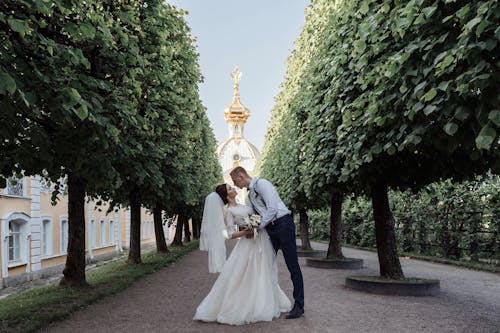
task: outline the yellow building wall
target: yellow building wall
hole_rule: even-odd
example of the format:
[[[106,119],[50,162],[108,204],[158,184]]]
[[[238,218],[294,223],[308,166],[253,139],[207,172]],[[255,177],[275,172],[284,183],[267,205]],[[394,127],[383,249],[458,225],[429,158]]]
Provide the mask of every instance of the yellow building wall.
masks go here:
[[[26,273],[26,264],[22,264],[24,265],[15,266],[17,267],[8,268],[8,274],[9,276],[13,276],[21,274]]]
[[[111,245],[113,246],[109,246],[97,249],[94,250],[93,253],[94,256],[97,256],[111,252],[117,251],[116,250],[116,245]]]
[[[53,257],[42,259],[41,261],[41,265],[42,269],[44,269],[59,265],[64,265],[66,262],[67,255],[62,255],[60,256]]]
[[[51,193],[40,193],[40,213],[41,217],[52,217],[52,255],[62,254],[60,246],[61,246],[61,232],[60,228],[62,219],[68,219],[68,201],[67,196],[59,196],[60,200],[58,200],[55,206],[52,206],[51,201]]]
[[[96,226],[96,243],[95,241],[96,248],[105,247],[109,246],[111,237],[110,236],[110,220],[115,221],[115,229],[117,225],[116,213],[114,210],[109,213],[106,212],[109,208],[109,204],[105,203],[99,206],[96,205],[94,201],[91,203],[92,214],[91,218],[95,220]],[[104,232],[104,236],[105,240],[104,244],[101,244],[101,233]],[[104,220],[104,230],[101,230],[101,220]],[[87,232],[88,237],[90,237],[90,229]],[[117,239],[114,240],[117,241]]]
[[[31,200],[28,198],[11,197],[5,196],[0,196],[0,216],[4,216],[9,213],[18,212],[23,213],[29,216],[31,215]]]
[[[95,244],[96,248],[92,249],[92,255],[97,256],[116,251],[119,239],[122,241],[122,246],[128,245],[128,240],[126,236],[126,208],[122,208],[115,212],[107,213],[108,207],[107,203],[100,206],[96,206],[95,201],[89,203],[85,202],[85,218],[87,227],[89,219],[94,219],[95,223],[96,239]],[[60,227],[62,219],[68,219],[68,197],[63,195],[59,195],[59,199],[54,206],[51,202],[51,193],[40,192],[40,209],[41,223],[46,216],[52,219],[52,240],[50,256],[41,259],[41,268],[44,269],[59,265],[63,265],[66,261],[66,254],[60,250],[61,242],[61,232]],[[26,197],[12,197],[2,195],[4,189],[0,189],[0,217],[13,212],[23,213],[31,217],[31,179],[26,176],[25,183],[25,191]],[[154,241],[154,233],[153,214],[143,207],[141,210],[141,219],[145,228],[141,230],[141,243],[146,244]],[[8,275],[11,276],[21,274],[26,272],[26,265],[13,267],[8,269]],[[115,234],[115,238],[116,244],[111,244],[110,229],[110,220],[114,220],[116,228],[121,227]],[[85,244],[87,254],[90,234],[90,230],[86,228]],[[101,219],[105,219],[104,230],[102,232],[100,223]],[[105,242],[101,245],[101,232],[105,233]],[[0,267],[1,267],[3,255],[2,256],[3,246],[0,249]],[[32,245],[30,241],[28,253],[31,254]]]

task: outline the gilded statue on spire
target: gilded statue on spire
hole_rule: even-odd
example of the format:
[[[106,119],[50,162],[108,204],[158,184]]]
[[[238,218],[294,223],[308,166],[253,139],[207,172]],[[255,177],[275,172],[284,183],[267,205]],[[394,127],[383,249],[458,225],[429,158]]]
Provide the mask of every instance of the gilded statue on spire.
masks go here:
[[[238,66],[237,68],[236,66],[234,71],[230,73],[230,77],[232,78],[235,85],[239,85],[238,84],[241,78],[242,74],[243,73],[239,71]]]

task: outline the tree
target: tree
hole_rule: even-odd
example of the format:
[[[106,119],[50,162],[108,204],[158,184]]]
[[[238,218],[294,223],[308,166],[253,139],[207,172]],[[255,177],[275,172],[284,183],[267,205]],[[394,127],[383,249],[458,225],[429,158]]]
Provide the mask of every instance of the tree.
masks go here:
[[[300,167],[304,162],[303,143],[300,139],[305,130],[303,124],[307,116],[308,110],[304,108],[302,96],[303,82],[303,75],[310,63],[315,50],[319,42],[318,38],[325,27],[327,13],[332,10],[332,2],[319,0],[311,2],[306,11],[306,22],[302,32],[296,40],[294,49],[287,62],[287,70],[282,90],[275,98],[276,102],[272,111],[271,122],[267,130],[264,148],[257,168],[260,176],[268,179],[276,185],[284,201],[292,209],[299,212],[299,223],[303,250],[311,250],[309,239],[307,209],[319,207],[325,204],[326,197],[320,193],[313,195],[306,196],[303,172]],[[322,12],[325,16],[320,15]]]
[[[328,70],[327,82],[331,96],[327,116],[342,113],[342,122],[335,127],[336,154],[345,159],[340,172],[340,180],[346,182],[358,181],[371,194],[375,219],[381,276],[399,278],[403,276],[397,255],[394,232],[394,220],[388,204],[387,190],[390,186],[416,189],[442,177],[466,178],[492,167],[498,160],[498,145],[491,145],[489,137],[494,121],[483,122],[483,109],[495,109],[494,87],[499,81],[494,75],[494,50],[485,45],[492,39],[498,16],[494,11],[495,5],[489,0],[472,5],[468,4],[442,4],[437,6],[427,1],[416,1],[395,4],[360,1],[341,6],[338,16],[332,18],[325,53],[332,65]],[[482,23],[480,29],[471,30],[472,20]],[[347,43],[354,45],[354,50],[341,49]],[[490,117],[494,119],[494,111]]]
[[[32,141],[25,146],[20,140],[16,142],[24,146],[21,150],[32,150],[36,152],[33,160],[14,155],[18,160],[14,163],[28,174],[44,173],[55,182],[67,174],[69,198],[69,240],[67,262],[62,283],[73,285],[85,285],[85,229],[83,205],[85,192],[96,193],[98,188],[108,186],[116,180],[116,174],[104,156],[109,145],[117,141],[117,130],[110,119],[123,108],[104,108],[105,96],[114,94],[113,85],[100,70],[101,61],[94,61],[99,55],[113,52],[114,42],[109,29],[114,24],[104,14],[103,7],[94,2],[72,1],[56,6],[48,4],[3,2],[3,20],[9,24],[9,44],[12,63],[1,67],[16,69],[15,84],[16,90],[6,102],[6,109],[16,108],[16,124],[29,124],[35,131],[22,137]],[[36,168],[32,167],[34,162],[38,163]],[[94,29],[97,24],[102,29]]]
[[[495,91],[499,78],[496,72],[499,11],[494,1],[437,3],[423,0],[401,2],[360,0],[348,2],[335,2],[333,12],[324,15],[328,21],[312,60],[300,79],[303,93],[299,100],[308,112],[304,137],[307,144],[303,168],[312,172],[303,178],[317,187],[326,184],[335,188],[337,193],[369,193],[372,198],[381,275],[390,278],[403,278],[397,254],[394,231],[394,219],[390,210],[387,192],[389,187],[417,189],[442,177],[467,178],[491,168],[498,171],[498,141],[496,131],[499,125],[497,117],[498,101]]]

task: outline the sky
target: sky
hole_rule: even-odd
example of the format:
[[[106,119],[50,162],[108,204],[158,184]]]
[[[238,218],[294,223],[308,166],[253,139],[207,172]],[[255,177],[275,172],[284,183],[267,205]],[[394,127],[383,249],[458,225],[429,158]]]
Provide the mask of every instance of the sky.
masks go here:
[[[304,23],[304,11],[310,0],[168,0],[167,2],[190,12],[186,18],[196,42],[201,70],[205,80],[200,86],[200,96],[205,107],[217,141],[220,142],[228,137],[228,128],[223,116],[224,108],[232,102],[233,83],[230,76],[236,65],[243,74],[239,84],[241,101],[251,112],[250,117],[245,125],[244,136],[261,151],[264,143],[264,138],[274,103],[274,97],[278,94],[286,69],[286,61],[293,48],[293,43],[301,31]]]

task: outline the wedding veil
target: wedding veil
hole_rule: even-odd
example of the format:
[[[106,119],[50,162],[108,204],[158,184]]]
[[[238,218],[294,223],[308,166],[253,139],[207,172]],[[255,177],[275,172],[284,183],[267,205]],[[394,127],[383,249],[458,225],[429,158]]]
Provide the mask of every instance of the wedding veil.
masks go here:
[[[208,265],[210,273],[214,273],[221,272],[226,260],[226,254],[225,239],[222,231],[225,230],[224,217],[224,212],[223,210],[224,204],[218,193],[212,192],[205,198],[205,202],[200,233],[200,250],[204,251],[208,251]]]

